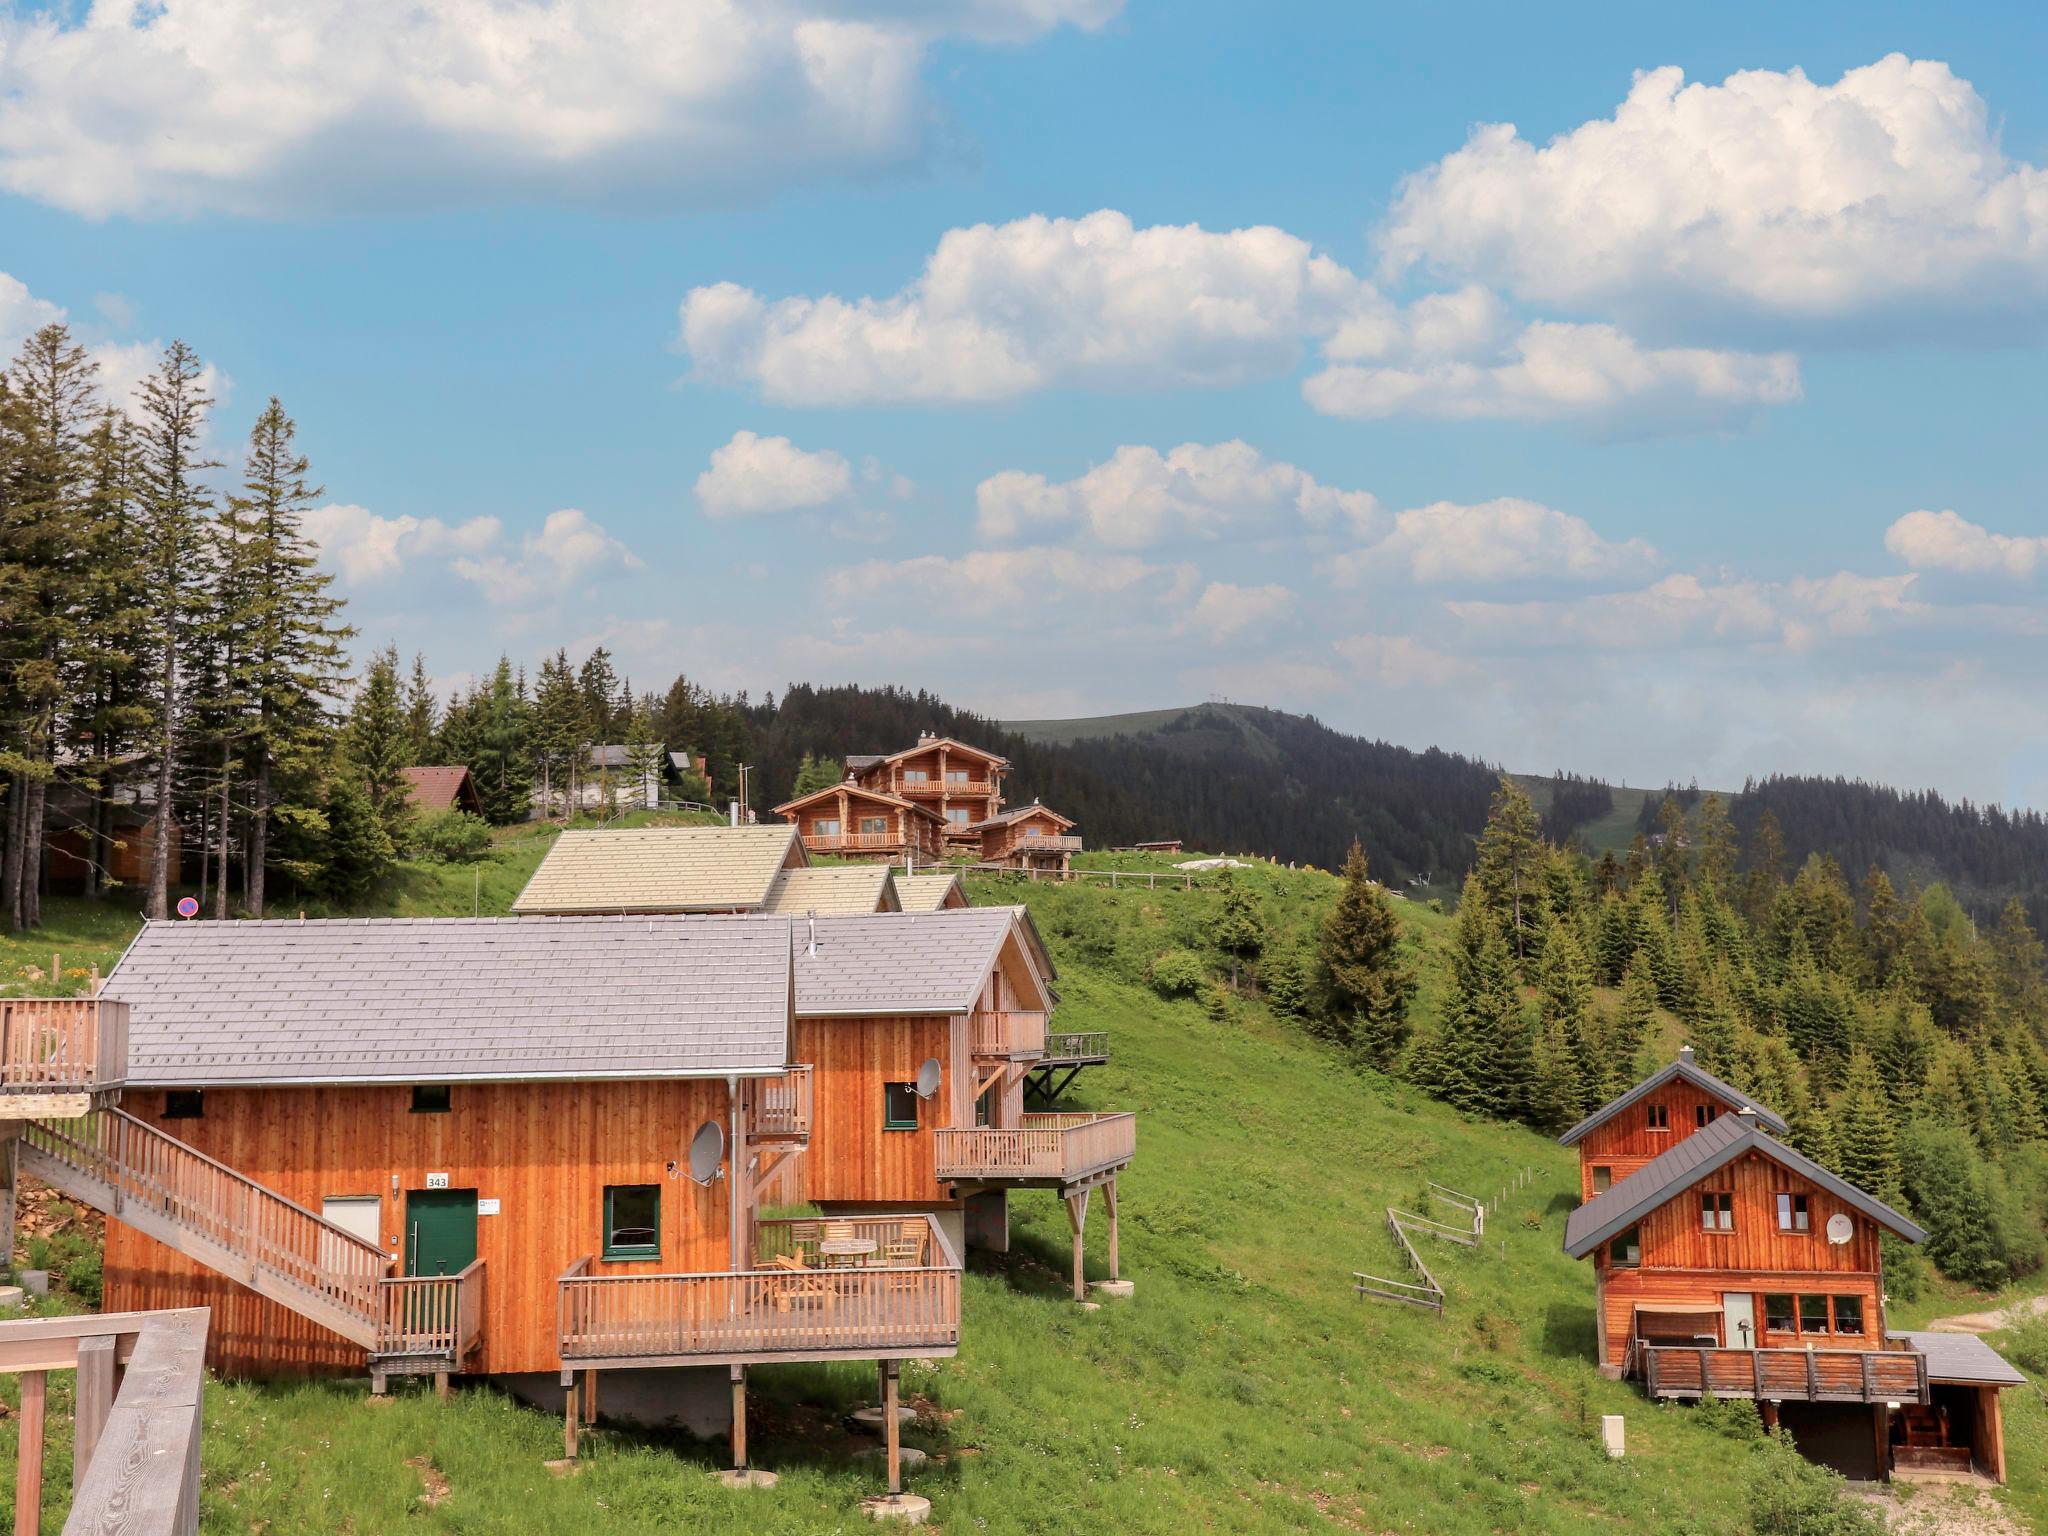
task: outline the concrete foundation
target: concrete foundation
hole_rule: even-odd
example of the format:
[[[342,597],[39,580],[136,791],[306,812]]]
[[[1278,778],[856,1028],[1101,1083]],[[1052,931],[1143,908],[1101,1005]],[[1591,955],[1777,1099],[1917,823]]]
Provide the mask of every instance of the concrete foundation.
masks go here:
[[[996,1253],[1008,1253],[1010,1249],[1006,1190],[991,1190],[968,1196],[963,1207],[966,1244],[970,1247]]]
[[[909,1446],[899,1446],[899,1469],[905,1473],[925,1467],[929,1459],[928,1454],[920,1448]],[[887,1453],[885,1446],[876,1446],[857,1453],[863,1460],[885,1461]]]
[[[712,1474],[713,1479],[726,1488],[738,1490],[757,1489],[771,1489],[778,1485],[779,1477],[774,1472],[758,1469],[728,1469]]]
[[[1089,1287],[1091,1293],[1104,1299],[1130,1299],[1134,1294],[1134,1282],[1127,1280],[1093,1281]]]
[[[879,1434],[886,1428],[885,1410],[879,1406],[871,1406],[855,1410],[850,1417],[857,1424]],[[916,1413],[912,1408],[900,1406],[896,1409],[898,1424],[906,1426],[915,1421]]]
[[[862,1509],[873,1519],[879,1521],[894,1521],[910,1525],[922,1525],[928,1520],[930,1512],[929,1500],[910,1494],[895,1494],[862,1500]]]

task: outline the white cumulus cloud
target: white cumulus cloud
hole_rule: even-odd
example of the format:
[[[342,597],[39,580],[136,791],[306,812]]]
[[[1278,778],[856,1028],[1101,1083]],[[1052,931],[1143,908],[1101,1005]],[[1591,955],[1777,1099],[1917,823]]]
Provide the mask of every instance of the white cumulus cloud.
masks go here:
[[[1931,611],[1915,592],[1915,576],[1869,577],[1841,571],[1829,577],[1803,577],[1778,583],[1744,579],[1708,580],[1692,574],[1674,574],[1644,588],[1572,599],[1509,603],[1461,600],[1446,605],[1475,638],[1499,644],[1638,651],[1749,644],[1801,650],[1828,640],[1864,638],[1892,625],[1923,618]]]
[[[741,429],[724,445],[712,452],[709,466],[695,482],[695,493],[707,516],[727,517],[791,511],[834,504],[845,499],[853,483],[853,468],[843,456],[830,451],[806,451],[784,436],[763,436]]]
[[[1526,499],[1507,497],[1470,505],[1441,501],[1397,513],[1384,539],[1333,559],[1330,573],[1339,584],[1351,584],[1376,576],[1401,576],[1423,584],[1490,583],[1549,578],[1582,582],[1646,575],[1660,564],[1657,551],[1643,539],[1607,540],[1583,519]]]
[[[1480,674],[1474,663],[1431,647],[1408,635],[1365,633],[1340,638],[1333,646],[1355,675],[1385,687],[1442,687],[1468,681]]]
[[[0,272],[0,363],[11,360],[14,354],[27,338],[43,326],[62,320],[65,312],[60,306],[38,298],[19,280],[4,272]]]
[[[1979,575],[1991,574],[2025,578],[2048,566],[2048,537],[1998,534],[1965,519],[1952,510],[1938,511],[1918,510],[1902,516],[1887,529],[1884,541],[1886,549],[1915,571],[1935,571]]]
[[[1186,616],[1187,626],[1218,642],[1229,640],[1249,630],[1271,631],[1292,612],[1296,595],[1282,584],[1243,586],[1222,582],[1211,582],[1205,587]]]
[[[0,10],[0,187],[92,216],[227,213],[258,216],[503,198],[605,201],[676,207],[841,173],[868,173],[918,156],[933,113],[919,76],[930,45],[948,38],[1017,42],[1066,23],[1092,29],[1116,14],[1119,0],[748,0],[668,0],[653,6],[629,0],[308,0],[282,7],[252,0],[98,0],[90,6]]]
[[[350,583],[366,583],[399,575],[414,558],[483,553],[495,545],[503,529],[497,518],[483,515],[452,526],[434,518],[421,519],[406,515],[385,518],[357,504],[327,504],[307,512],[304,524],[307,534]]]
[[[2048,171],[2002,154],[1983,98],[1943,63],[1892,55],[1822,85],[1797,71],[1744,70],[1717,84],[1689,83],[1675,66],[1640,73],[1613,117],[1590,121],[1538,148],[1507,123],[1480,126],[1463,147],[1405,182],[1382,235],[1386,268],[1470,275],[1528,301],[1599,307],[1611,315],[1664,312],[1674,298],[1736,313],[1818,320],[1862,319],[1889,306],[2040,311],[2048,294]]]
[[[1151,563],[1131,555],[1093,553],[1058,547],[973,551],[958,557],[931,555],[896,561],[872,560],[833,572],[826,579],[827,592],[839,599],[925,600],[972,612],[998,609],[1036,613],[1066,599],[1097,600],[1126,597],[1173,601],[1183,598],[1197,579],[1192,566]]]
[[[452,567],[459,576],[477,585],[491,602],[501,605],[519,603],[604,571],[641,568],[643,561],[587,514],[577,509],[559,509],[548,514],[540,529],[524,536],[515,552],[502,551],[456,558]]]
[[[1320,529],[1339,523],[1358,536],[1370,532],[1378,515],[1378,501],[1367,491],[1330,488],[1294,465],[1270,459],[1240,440],[1211,445],[1184,443],[1163,454],[1147,445],[1120,446],[1109,460],[1068,481],[1054,482],[1039,474],[1010,469],[983,480],[976,490],[977,530],[985,540],[1006,541],[1065,527],[1081,527],[1104,546],[1138,550],[1175,537],[1214,538],[1235,532],[1286,531],[1300,525]]]

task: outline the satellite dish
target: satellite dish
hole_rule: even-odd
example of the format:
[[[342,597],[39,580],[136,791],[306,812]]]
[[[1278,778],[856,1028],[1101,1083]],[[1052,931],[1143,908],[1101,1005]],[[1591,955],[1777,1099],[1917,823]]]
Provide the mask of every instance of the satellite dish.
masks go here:
[[[689,1177],[701,1185],[710,1185],[718,1176],[725,1149],[725,1135],[722,1125],[716,1120],[707,1120],[698,1128],[691,1141],[688,1163]]]
[[[1844,1245],[1850,1242],[1854,1234],[1854,1225],[1852,1220],[1846,1213],[1836,1213],[1828,1219],[1825,1230],[1827,1239],[1833,1245]]]
[[[925,1059],[918,1070],[914,1084],[914,1091],[920,1099],[930,1099],[937,1091],[941,1081],[942,1067],[937,1057]]]

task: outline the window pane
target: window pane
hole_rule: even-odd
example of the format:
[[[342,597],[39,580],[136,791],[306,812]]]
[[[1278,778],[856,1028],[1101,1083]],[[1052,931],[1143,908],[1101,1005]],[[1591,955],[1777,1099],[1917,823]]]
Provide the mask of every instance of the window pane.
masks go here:
[[[1638,1267],[1640,1262],[1639,1230],[1631,1228],[1611,1241],[1610,1248],[1610,1261],[1619,1267]]]
[[[888,830],[886,817],[868,817],[861,820],[861,832],[866,833],[884,833]]]
[[[1605,1191],[1611,1187],[1613,1181],[1611,1168],[1606,1166],[1595,1166],[1592,1171],[1592,1189],[1597,1194]]]
[[[819,835],[837,835],[840,831],[840,821],[835,818],[821,818],[814,822],[814,834]]]
[[[1799,1320],[1801,1332],[1824,1334],[1829,1331],[1828,1298],[1824,1296],[1803,1296],[1799,1297]]]
[[[606,1191],[607,1228],[605,1236],[606,1256],[626,1254],[656,1256],[659,1249],[659,1185],[611,1186]]]
[[[918,1121],[918,1100],[912,1083],[885,1083],[885,1129],[916,1129]]]
[[[1793,1297],[1789,1295],[1765,1295],[1766,1328],[1772,1331],[1790,1332],[1795,1330],[1796,1320]]]
[[[1792,1212],[1793,1216],[1793,1230],[1801,1232],[1809,1230],[1808,1200],[1806,1196],[1793,1196]]]
[[[1863,1332],[1863,1315],[1861,1298],[1857,1296],[1837,1296],[1833,1298],[1835,1331],[1842,1334],[1859,1334]]]
[[[411,1113],[448,1113],[451,1108],[451,1089],[445,1085],[432,1086],[415,1086],[412,1091]]]

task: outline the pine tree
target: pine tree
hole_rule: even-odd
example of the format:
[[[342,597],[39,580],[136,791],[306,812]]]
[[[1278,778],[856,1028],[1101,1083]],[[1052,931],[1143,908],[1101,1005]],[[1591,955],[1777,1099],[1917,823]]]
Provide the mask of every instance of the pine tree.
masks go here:
[[[609,651],[601,645],[596,647],[581,666],[578,681],[594,743],[615,743],[621,733],[621,688]]]
[[[1239,990],[1240,968],[1254,966],[1267,943],[1267,927],[1257,897],[1245,883],[1226,871],[1223,883],[1221,906],[1212,935],[1217,947],[1229,957],[1232,992]]]
[[[1639,1079],[1646,1050],[1658,1028],[1655,984],[1646,965],[1632,963],[1623,976],[1620,1004],[1608,1050],[1613,1084],[1626,1085]]]
[[[1859,1049],[1853,1053],[1832,1111],[1840,1174],[1850,1182],[1887,1202],[1896,1203],[1901,1197],[1895,1111],[1886,1098],[1882,1081],[1869,1052]]]
[[[1544,850],[1538,832],[1538,820],[1528,796],[1511,778],[1503,774],[1491,805],[1487,825],[1479,840],[1476,873],[1481,892],[1502,925],[1505,939],[1519,968],[1533,953],[1540,936],[1542,913],[1540,878]]]
[[[1718,793],[1709,792],[1702,799],[1694,815],[1694,835],[1697,846],[1697,871],[1700,884],[1724,897],[1730,892],[1738,854],[1737,836],[1725,802]]]
[[[1555,1108],[1571,1112],[1567,1125],[1593,1107],[1608,1081],[1594,1037],[1593,992],[1590,967],[1570,925],[1553,919],[1548,925],[1538,963],[1539,1027],[1548,1055],[1539,1065],[1555,1076],[1544,1094]]]
[[[153,712],[150,736],[155,761],[154,833],[145,914],[158,921],[168,916],[175,778],[183,748],[185,701],[181,684],[181,661],[196,627],[214,498],[201,477],[219,464],[203,455],[203,432],[212,398],[202,392],[205,371],[197,355],[183,341],[173,341],[142,387],[137,438],[141,475],[139,538],[141,576],[147,596],[148,684]]]
[[[383,821],[359,777],[346,766],[329,780],[325,803],[326,834],[321,860],[321,883],[324,894],[337,903],[349,907],[364,900],[389,872],[395,853]]]
[[[633,781],[632,796],[646,809],[658,809],[664,759],[663,745],[655,738],[651,712],[643,705],[632,708],[626,727],[627,758]]]
[[[501,656],[487,692],[482,696],[476,742],[469,764],[488,820],[502,826],[522,819],[529,813],[530,751],[527,733],[528,706],[508,658]]]
[[[561,796],[565,815],[570,814],[590,733],[586,703],[564,651],[542,662],[534,702],[529,736],[532,771],[540,779],[542,815],[554,816],[557,796]]]
[[[411,738],[402,701],[396,646],[374,653],[355,695],[343,737],[348,759],[362,782],[372,808],[393,848],[402,850],[408,845],[411,814],[408,785],[403,770],[410,765]]]
[[[1528,1113],[1533,1097],[1535,1067],[1531,1037],[1504,936],[1475,876],[1468,879],[1453,933],[1449,960],[1450,976],[1440,1029],[1429,1056],[1425,1085],[1459,1109],[1510,1118]]]
[[[435,762],[435,743],[440,721],[439,709],[422,654],[416,652],[405,690],[404,699],[411,760],[416,766]]]
[[[1340,896],[1320,931],[1317,950],[1324,1016],[1338,1033],[1368,1059],[1382,1067],[1392,1062],[1407,1034],[1407,1010],[1418,983],[1399,955],[1400,929],[1390,901],[1382,889],[1370,880],[1363,845],[1354,842],[1346,859]]]
[[[799,765],[790,798],[798,798],[824,788],[829,788],[840,781],[841,775],[836,761],[806,752]]]

